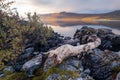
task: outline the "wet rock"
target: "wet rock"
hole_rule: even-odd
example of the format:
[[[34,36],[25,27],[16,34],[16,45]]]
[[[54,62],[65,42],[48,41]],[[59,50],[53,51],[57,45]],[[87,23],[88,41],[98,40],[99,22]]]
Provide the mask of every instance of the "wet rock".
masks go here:
[[[16,63],[14,66],[15,71],[20,72],[22,68],[23,65],[19,64]]]
[[[103,37],[106,36],[103,34],[113,34],[111,29],[101,28],[99,29],[97,29],[98,36]],[[103,35],[104,35],[105,36],[103,36]]]
[[[84,44],[91,41],[94,41],[94,39],[89,39],[89,36],[92,35],[96,34],[100,39],[101,37],[102,42],[100,46],[98,47],[103,50],[109,49],[107,50],[118,51],[120,50],[120,36],[113,33],[112,30],[108,29],[96,29],[88,27],[84,27],[79,30],[77,30],[74,36],[74,39],[79,39],[79,43],[82,44]]]
[[[19,69],[22,67],[20,66],[26,63],[26,62],[32,59],[35,55],[39,54],[40,53],[35,54],[37,53],[34,54],[34,52],[32,53],[26,53],[22,54],[18,57],[17,62],[15,65],[15,67],[19,72]]]
[[[5,75],[7,74],[3,73],[1,75],[0,73],[0,78],[3,77],[7,76]]]
[[[12,67],[14,66],[7,66],[3,71],[3,72],[8,71],[10,71],[12,73],[16,70]]]
[[[65,37],[64,40],[71,40],[71,37]]]
[[[27,72],[29,76],[32,76],[32,72],[33,73],[35,69],[39,68],[42,62],[42,54],[40,54],[36,56],[32,59],[28,61],[24,64],[23,63],[22,70]]]
[[[66,65],[65,68],[65,70],[73,71],[77,71],[77,70],[74,66],[70,65]]]
[[[90,69],[87,69],[85,70],[84,71],[85,74],[90,74],[91,70],[90,72]]]
[[[120,58],[120,50],[119,52],[115,52],[115,54],[117,54]]]
[[[22,62],[22,65],[27,61],[31,59],[35,54],[34,53],[34,48],[32,47],[28,47],[30,48],[26,48],[22,54],[18,57],[17,62],[21,64]]]
[[[49,75],[47,79],[45,80],[62,80],[62,76],[60,74],[56,74],[54,73],[50,75]]]
[[[5,77],[7,73],[11,73],[15,72],[15,68],[14,70],[13,66],[7,66],[7,67],[3,69],[3,70],[0,74],[0,78],[3,77]]]
[[[92,28],[84,27],[79,30],[76,30],[75,34],[74,35],[74,39],[79,39],[80,43],[81,44],[85,44],[89,42],[88,39],[88,37],[94,34],[96,34],[96,30]]]
[[[47,58],[46,62],[45,62],[43,70],[44,70],[45,73],[49,68],[52,68],[55,64],[56,66],[56,62],[54,61],[56,61],[53,56],[53,58],[49,57],[51,58]],[[53,64],[54,64],[54,65],[53,66]]]
[[[84,80],[94,80],[92,77],[87,74],[83,73],[80,73],[81,78]]]
[[[38,52],[33,52],[34,56],[35,55],[41,54]]]
[[[111,63],[111,67],[113,68],[117,66],[120,66],[120,61],[114,61],[112,62]]]
[[[67,65],[71,65],[75,67],[79,67],[81,64],[79,59],[75,59],[71,58],[73,59],[68,59],[66,62]]]
[[[83,70],[83,68],[80,61],[78,60],[80,59],[77,59],[73,57],[68,59],[64,61],[62,62],[64,63],[62,63],[57,67],[63,70],[77,71]],[[55,59],[54,61],[53,58],[49,58],[49,60],[48,58],[45,65],[44,63],[44,71],[47,71],[49,66],[49,68],[52,68],[53,65],[54,67],[53,62],[55,65],[55,61],[54,63]],[[52,64],[52,65],[51,66],[51,64]]]
[[[33,53],[34,49],[33,47],[28,47],[30,48],[26,48],[24,52],[24,53],[29,54]]]
[[[68,59],[58,66],[60,69],[64,70],[77,71],[82,71],[83,69],[83,67],[80,60],[74,57],[72,57]]]
[[[23,61],[25,62],[34,56],[32,55],[34,54],[31,54],[27,53],[29,54],[24,54],[20,55],[18,59],[19,61]],[[24,60],[25,60],[26,61],[24,61]]]
[[[112,41],[113,51],[115,48],[116,51],[120,51],[120,35],[117,35],[116,37],[112,39]]]
[[[102,59],[104,55],[104,51],[102,51],[100,49],[96,49],[92,50],[86,53],[91,54],[90,56],[88,55],[85,56],[89,56],[88,59],[91,55],[90,61],[91,59],[95,62],[94,63],[98,64],[96,63],[98,62]]]
[[[102,67],[97,67],[95,70],[95,68],[91,71],[94,72],[90,74],[97,80],[104,80],[108,78],[108,77],[112,75],[112,71],[111,73],[112,70],[110,66],[106,66]]]
[[[84,67],[84,69],[85,69],[89,68],[91,72],[90,73],[91,76],[97,80],[104,80],[108,78],[108,77],[112,75],[112,71],[115,67],[120,66],[120,57],[118,57],[118,55],[113,52],[109,51],[105,50],[107,51],[102,51],[98,49],[95,49],[91,51],[86,54],[82,59],[82,63]]]
[[[74,78],[70,78],[67,80],[94,80],[92,77],[87,74],[84,73],[80,73],[80,77]]]
[[[79,40],[77,39],[75,40],[72,39],[68,40],[64,40],[64,44],[72,44],[70,45],[76,46],[77,44],[78,42],[79,44]]]

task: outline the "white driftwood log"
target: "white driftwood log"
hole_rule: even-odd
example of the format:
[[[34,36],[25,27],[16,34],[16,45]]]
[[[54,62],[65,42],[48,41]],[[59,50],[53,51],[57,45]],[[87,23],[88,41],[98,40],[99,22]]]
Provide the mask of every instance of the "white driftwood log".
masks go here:
[[[60,64],[63,60],[71,56],[75,56],[81,53],[82,52],[87,52],[89,50],[93,49],[97,47],[101,44],[101,39],[97,37],[93,37],[96,38],[94,40],[96,41],[92,42],[89,42],[89,43],[77,46],[73,46],[68,44],[63,45],[54,50],[52,50],[48,52],[46,53],[48,53],[48,57],[46,61],[44,67],[45,72],[47,68],[51,66],[55,66],[56,64]]]

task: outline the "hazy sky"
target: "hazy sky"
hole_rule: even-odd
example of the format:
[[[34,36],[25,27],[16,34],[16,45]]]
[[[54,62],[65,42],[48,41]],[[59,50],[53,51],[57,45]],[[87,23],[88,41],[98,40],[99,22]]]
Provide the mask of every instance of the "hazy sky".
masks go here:
[[[35,12],[43,14],[46,13],[51,13],[65,11],[70,12],[85,13],[99,13],[111,11],[120,9],[120,0],[13,0],[16,2],[13,5],[14,8],[15,6],[20,13],[21,14],[23,14],[29,12]]]

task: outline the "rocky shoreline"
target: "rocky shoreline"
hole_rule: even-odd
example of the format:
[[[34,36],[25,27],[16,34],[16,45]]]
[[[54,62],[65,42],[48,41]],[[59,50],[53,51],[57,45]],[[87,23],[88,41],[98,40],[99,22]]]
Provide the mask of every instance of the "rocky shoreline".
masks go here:
[[[6,65],[9,65],[2,70],[1,69],[0,80],[8,80],[8,77],[11,78],[10,80],[53,80],[120,80],[120,35],[117,35],[112,32],[112,30],[106,29],[97,29],[86,27],[84,27],[79,30],[78,29],[74,35],[74,39],[72,39],[68,37],[65,38],[56,33],[54,33],[54,36],[49,40],[47,45],[39,50],[35,48],[32,46],[26,47],[26,48],[23,53],[19,56],[17,62],[13,66],[12,62]],[[66,59],[60,64],[56,66],[51,68],[46,72],[43,71],[44,65],[45,65],[45,61],[47,58],[48,56],[49,55],[44,53],[50,50],[55,49],[60,46],[65,44],[69,44],[73,46],[75,46],[85,44],[89,42],[93,42],[94,40],[94,38],[90,38],[88,37],[93,35],[97,35],[101,40],[101,45],[98,47],[94,49],[90,50],[86,52],[81,53],[82,55],[73,56]],[[18,78],[12,78],[19,74],[20,74]],[[49,65],[51,61],[48,61]],[[23,76],[23,75],[27,73],[27,75]],[[48,67],[51,66],[50,64]],[[8,76],[11,75],[12,73],[12,76]],[[9,71],[9,75],[8,73]]]

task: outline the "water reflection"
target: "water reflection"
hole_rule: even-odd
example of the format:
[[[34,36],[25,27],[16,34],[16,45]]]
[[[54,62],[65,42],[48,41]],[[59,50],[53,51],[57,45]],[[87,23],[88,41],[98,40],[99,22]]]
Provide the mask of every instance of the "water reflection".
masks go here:
[[[106,26],[98,25],[84,25],[70,26],[64,26],[66,27],[60,26],[56,26],[50,25],[53,29],[56,33],[57,32],[62,35],[65,36],[73,37],[74,34],[77,29],[80,29],[84,26],[92,27],[93,28],[97,28],[95,29],[100,28],[106,28],[110,29],[116,34],[120,35],[120,30],[119,29],[111,28]]]

